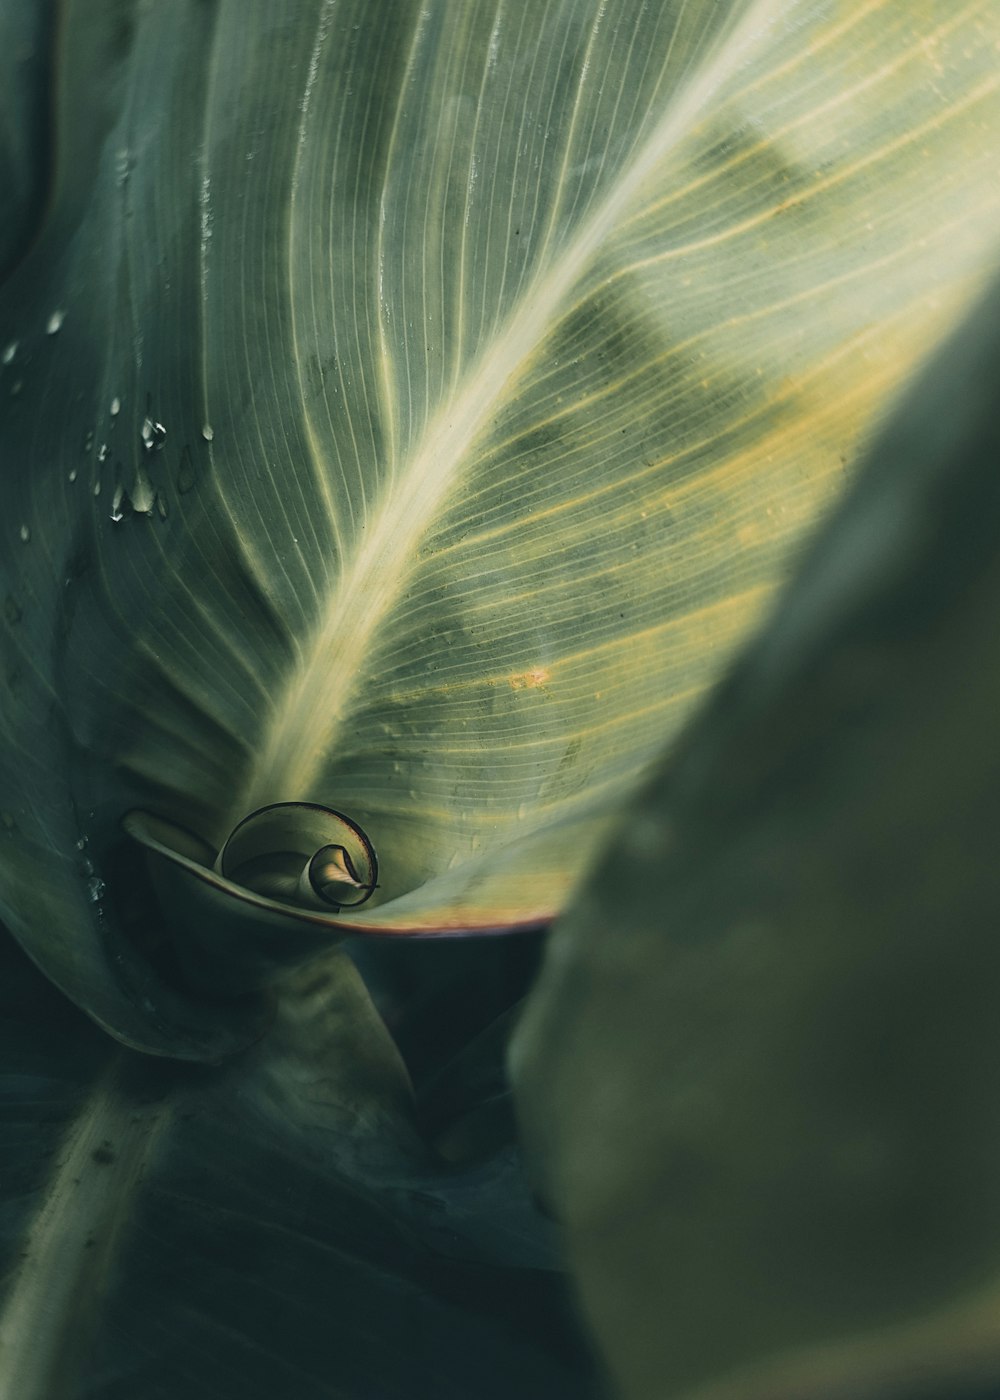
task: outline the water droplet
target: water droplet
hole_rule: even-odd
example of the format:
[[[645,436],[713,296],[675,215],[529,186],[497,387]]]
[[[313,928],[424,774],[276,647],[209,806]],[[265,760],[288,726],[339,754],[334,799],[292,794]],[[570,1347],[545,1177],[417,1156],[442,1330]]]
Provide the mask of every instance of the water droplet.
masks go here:
[[[176,476],[176,483],[179,494],[183,495],[191,491],[196,483],[196,475],[191,451],[189,446],[185,446],[182,451],[179,465]]]
[[[65,310],[61,309],[57,309],[51,315],[48,320],[46,327],[46,334],[50,335],[54,335],[60,330],[65,318]]]
[[[95,437],[93,429],[86,431],[83,442],[83,452],[86,454],[90,452],[93,448]]]
[[[169,508],[167,500],[161,493],[156,493],[155,503],[157,511],[161,520],[167,519],[169,512]]]
[[[136,479],[130,493],[131,505],[136,512],[147,516],[152,514],[155,502],[155,494],[148,476],[141,468],[137,473]]]
[[[203,424],[201,431],[203,439],[207,442],[212,442],[214,439],[214,430],[210,423],[207,422]]]
[[[74,483],[77,479],[78,473],[76,468],[72,468],[68,474],[68,479],[70,483]]]
[[[16,354],[19,342],[14,340],[6,345],[0,357],[0,361],[4,365],[9,365],[13,361]]]
[[[115,488],[113,495],[110,515],[110,519],[116,524],[121,522],[126,512],[130,505],[125,494],[124,489],[120,483]]]
[[[102,442],[98,450],[97,457],[98,461],[102,463],[107,460],[109,453],[109,448],[107,443]]]
[[[166,429],[162,424],[146,416],[141,427],[141,437],[145,451],[162,450],[166,436]]]
[[[13,625],[19,622],[22,617],[22,610],[17,601],[12,594],[7,594],[4,603],[4,618],[9,625]]]
[[[95,875],[87,879],[87,887],[89,900],[93,903],[98,903],[102,898],[104,894],[106,886],[104,881]]]
[[[92,491],[92,493],[95,498],[99,496],[102,488],[99,478],[94,484]]]
[[[30,528],[26,523],[22,523],[19,532],[21,541],[25,543],[30,542],[31,535]]]
[[[76,842],[76,846],[77,850],[82,851],[85,849],[88,844],[88,839],[85,835],[81,835]]]
[[[121,409],[121,399],[116,395],[112,400],[110,406],[110,415],[113,417],[117,417]]]
[[[24,380],[19,378],[11,385],[10,392],[10,397],[16,397],[22,392]]]

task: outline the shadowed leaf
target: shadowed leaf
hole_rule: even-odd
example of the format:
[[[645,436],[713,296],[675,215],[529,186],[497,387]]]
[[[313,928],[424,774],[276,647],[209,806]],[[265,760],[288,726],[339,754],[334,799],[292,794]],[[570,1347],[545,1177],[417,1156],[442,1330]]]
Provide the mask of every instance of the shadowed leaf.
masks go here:
[[[220,1070],[148,1059],[115,1044],[58,995],[6,935],[0,946],[0,1136],[3,1142],[0,1217],[0,1394],[21,1400],[208,1400],[238,1395],[244,1400],[425,1400],[597,1398],[592,1366],[569,1310],[545,1221],[532,1210],[515,1160],[504,1153],[460,1172],[437,1165],[416,1138],[403,1066],[344,955],[284,982],[276,1022],[264,1041]]]

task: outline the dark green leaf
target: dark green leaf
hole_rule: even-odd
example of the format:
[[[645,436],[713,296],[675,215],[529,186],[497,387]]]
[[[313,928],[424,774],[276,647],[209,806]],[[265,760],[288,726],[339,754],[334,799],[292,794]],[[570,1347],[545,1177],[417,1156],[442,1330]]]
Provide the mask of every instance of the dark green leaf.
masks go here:
[[[4,1146],[0,1189],[0,1394],[13,1400],[266,1400],[510,1400],[583,1400],[598,1393],[591,1363],[576,1331],[543,1221],[532,1211],[514,1157],[502,1154],[463,1173],[435,1165],[413,1132],[405,1072],[344,955],[285,983],[275,1027],[259,1045],[219,1071],[146,1058],[115,1044],[53,990],[8,937],[0,945],[0,1140]]]

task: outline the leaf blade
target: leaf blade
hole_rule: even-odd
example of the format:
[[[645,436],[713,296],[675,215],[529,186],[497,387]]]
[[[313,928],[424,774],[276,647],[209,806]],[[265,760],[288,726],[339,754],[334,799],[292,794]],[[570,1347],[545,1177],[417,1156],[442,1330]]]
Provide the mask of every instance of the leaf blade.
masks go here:
[[[91,183],[64,159],[46,235],[3,305],[31,357],[3,435],[10,459],[41,464],[5,483],[5,589],[27,623],[7,625],[5,651],[18,678],[3,707],[14,838],[4,865],[4,915],[52,976],[137,1044],[144,1025],[103,950],[73,848],[83,834],[99,867],[116,848],[123,813],[139,806],[196,829],[217,849],[251,801],[315,800],[349,812],[382,853],[382,888],[364,926],[385,931],[520,927],[558,913],[628,792],[762,613],[810,522],[840,491],[844,471],[889,397],[981,283],[991,261],[997,198],[991,131],[1000,125],[992,7],[754,4],[723,7],[470,9],[314,5],[289,16],[272,7],[147,14],[118,52]],[[165,1048],[191,1034],[166,989],[139,960],[132,972],[162,1011],[147,1048]],[[87,100],[87,64],[60,75],[64,127]],[[35,929],[30,900],[44,883],[51,944]],[[145,419],[164,425],[165,440],[142,439]],[[70,8],[69,48],[82,22]]]

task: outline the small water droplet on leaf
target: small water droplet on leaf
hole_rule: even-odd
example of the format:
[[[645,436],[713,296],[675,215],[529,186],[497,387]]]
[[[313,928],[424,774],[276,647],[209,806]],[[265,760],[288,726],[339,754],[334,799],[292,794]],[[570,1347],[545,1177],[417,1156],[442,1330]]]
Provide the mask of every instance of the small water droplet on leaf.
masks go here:
[[[176,476],[176,483],[179,494],[184,495],[192,490],[196,482],[196,474],[192,454],[189,446],[185,446],[182,452]]]
[[[49,317],[46,327],[46,335],[53,335],[59,332],[65,318],[65,310],[61,309],[57,309]]]
[[[141,429],[141,437],[144,448],[148,453],[154,450],[162,450],[166,436],[166,430],[164,426],[147,415],[144,419]]]

